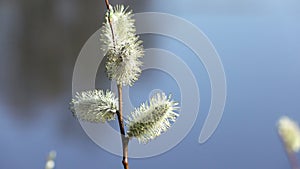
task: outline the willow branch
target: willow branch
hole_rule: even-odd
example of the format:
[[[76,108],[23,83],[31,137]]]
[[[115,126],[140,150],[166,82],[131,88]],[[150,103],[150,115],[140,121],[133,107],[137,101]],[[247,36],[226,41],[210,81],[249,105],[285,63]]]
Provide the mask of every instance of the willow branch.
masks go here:
[[[125,136],[125,132],[123,120],[122,111],[122,86],[120,83],[118,86],[119,103],[119,111],[117,111],[117,113],[119,125],[121,136],[122,142],[123,154],[123,158],[122,163],[124,167],[124,169],[129,169],[128,162],[128,144],[129,140],[128,137]]]
[[[119,111],[117,111],[117,114],[120,131],[122,143],[123,153],[123,158],[122,163],[124,167],[124,169],[129,169],[128,162],[128,144],[129,140],[126,136],[125,134],[125,130],[123,121],[122,102],[122,85],[118,85],[119,106]],[[109,13],[108,20],[112,36],[112,38],[114,49],[116,45],[115,42],[115,37],[113,28],[111,18],[111,8],[108,0],[105,0],[106,6]]]
[[[115,42],[115,37],[113,28],[110,13],[111,15],[111,10],[109,0],[105,0],[106,5],[108,12],[108,17],[107,15],[108,19],[108,20],[112,36],[112,39],[114,47],[114,49],[116,45]]]
[[[106,6],[109,11],[109,7],[110,5],[108,0],[105,0]]]
[[[300,169],[298,164],[296,154],[293,152],[287,151],[288,158],[290,162],[290,164],[292,168],[293,169]]]

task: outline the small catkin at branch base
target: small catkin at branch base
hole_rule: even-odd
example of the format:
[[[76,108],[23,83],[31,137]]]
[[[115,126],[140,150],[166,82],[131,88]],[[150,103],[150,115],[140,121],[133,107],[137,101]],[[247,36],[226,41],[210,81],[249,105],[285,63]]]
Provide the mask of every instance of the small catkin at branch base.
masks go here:
[[[299,152],[300,150],[300,130],[298,125],[296,122],[285,116],[283,117],[281,117],[278,122],[278,133],[282,139],[287,148],[288,151],[295,152]]]
[[[286,151],[288,159],[289,159],[292,169],[300,169],[297,160],[295,153],[300,151],[300,130],[298,125],[296,122],[285,116],[284,116],[280,118],[278,122],[278,133],[281,139]]]

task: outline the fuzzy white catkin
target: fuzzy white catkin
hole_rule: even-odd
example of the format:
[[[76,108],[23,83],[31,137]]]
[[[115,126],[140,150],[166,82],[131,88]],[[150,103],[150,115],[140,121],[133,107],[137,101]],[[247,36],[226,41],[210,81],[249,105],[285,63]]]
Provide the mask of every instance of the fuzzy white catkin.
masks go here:
[[[300,131],[299,127],[296,122],[285,116],[284,116],[280,118],[278,122],[278,130],[279,134],[282,138],[288,151],[297,152],[300,150]]]
[[[105,51],[107,51],[106,55],[107,59],[106,66],[106,70],[108,77],[112,80],[116,80],[117,84],[124,85],[124,86],[128,85],[132,86],[133,84],[138,78],[141,72],[141,68],[142,63],[140,59],[144,54],[144,50],[142,45],[142,42],[136,34],[136,31],[134,23],[136,21],[131,17],[133,16],[132,11],[128,11],[123,5],[117,5],[111,8],[110,12],[106,17],[110,17],[113,33],[112,35],[110,24],[107,18],[102,29],[101,36],[101,40],[105,45],[101,47]]]
[[[90,91],[85,91],[78,93],[76,93],[75,97],[72,99],[70,108],[73,113],[74,116],[81,120],[91,122],[104,122],[112,120],[116,119],[115,118],[116,111],[118,110],[118,101],[115,96],[112,92],[107,90],[106,92],[105,92],[101,90],[88,90]]]
[[[160,135],[167,130],[176,119],[179,115],[173,111],[178,110],[177,103],[171,100],[170,96],[168,97],[163,93],[158,93],[150,99],[150,106],[147,102],[143,104],[138,108],[136,108],[134,112],[132,112],[130,117],[128,117],[128,123],[127,121],[128,131],[127,133],[130,138],[134,137],[137,138],[140,143],[147,143]]]
[[[45,165],[45,169],[54,169],[55,165],[56,151],[50,151],[48,155],[47,160]]]

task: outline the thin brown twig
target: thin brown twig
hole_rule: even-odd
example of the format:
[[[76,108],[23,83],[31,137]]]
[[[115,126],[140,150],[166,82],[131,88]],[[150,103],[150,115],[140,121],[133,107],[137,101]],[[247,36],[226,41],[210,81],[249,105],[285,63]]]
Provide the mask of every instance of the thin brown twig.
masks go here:
[[[108,20],[110,28],[112,34],[112,38],[114,49],[116,45],[115,42],[115,37],[113,28],[110,13],[111,15],[111,10],[109,0],[105,0],[106,5],[108,12],[108,17],[107,15],[108,19]]]
[[[118,86],[119,103],[119,111],[117,111],[118,120],[120,129],[122,142],[123,153],[123,157],[122,164],[123,162],[124,169],[129,169],[128,162],[128,145],[129,139],[125,136],[125,132],[123,120],[122,113],[122,86],[120,83]]]
[[[288,158],[290,162],[292,169],[300,169],[297,161],[297,158],[294,152],[288,151],[287,152]]]
[[[106,6],[109,11],[109,7],[110,5],[108,0],[105,0]]]

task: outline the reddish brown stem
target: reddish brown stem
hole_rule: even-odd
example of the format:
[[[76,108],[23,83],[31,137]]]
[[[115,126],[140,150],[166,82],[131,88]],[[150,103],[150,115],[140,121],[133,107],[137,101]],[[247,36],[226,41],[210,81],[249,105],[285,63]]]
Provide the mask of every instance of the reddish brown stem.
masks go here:
[[[289,162],[290,160],[291,168],[294,169],[300,169],[297,161],[297,158],[294,152],[293,152],[286,150],[286,152],[288,156]]]
[[[116,46],[115,41],[115,37],[113,28],[110,14],[111,12],[111,10],[109,0],[105,0],[106,5],[108,12],[109,13],[107,17],[108,17],[108,20],[112,36],[112,39],[114,47],[115,49],[115,44]]]
[[[108,0],[105,0],[106,6],[109,11],[109,7],[110,5]]]
[[[122,112],[122,85],[118,85],[119,104],[119,111],[117,111],[117,114],[118,120],[121,136],[123,152],[123,158],[122,163],[124,167],[124,169],[129,169],[128,162],[128,144],[129,140],[125,135],[125,130],[123,121]]]

